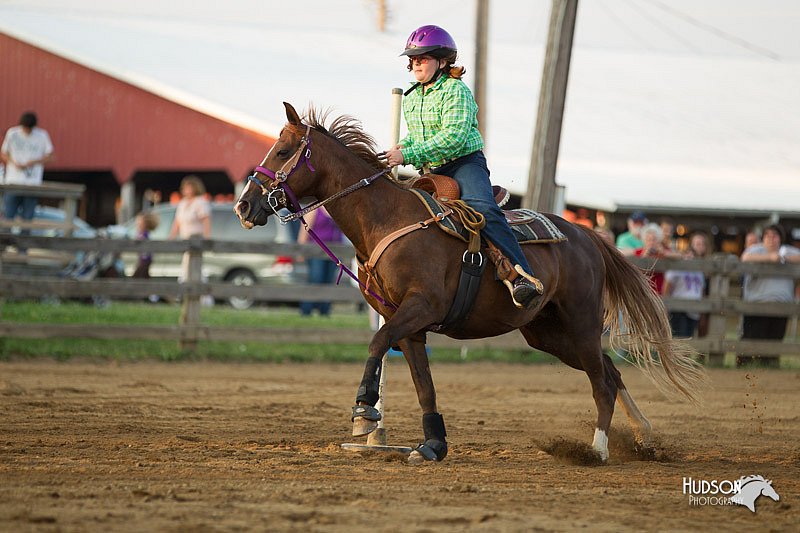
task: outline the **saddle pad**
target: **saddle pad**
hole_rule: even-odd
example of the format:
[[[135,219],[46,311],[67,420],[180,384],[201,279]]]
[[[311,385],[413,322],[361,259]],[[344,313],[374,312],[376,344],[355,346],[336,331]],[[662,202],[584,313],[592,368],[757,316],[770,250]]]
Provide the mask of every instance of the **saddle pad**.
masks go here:
[[[547,243],[555,243],[565,241],[568,239],[549,218],[543,214],[529,209],[517,209],[513,210],[503,211],[507,221],[508,221],[520,244]]]
[[[530,220],[530,222],[512,225],[511,228],[519,244],[555,243],[566,241],[567,237],[555,226],[552,221],[543,214],[526,209],[509,211],[513,213],[520,212],[521,217],[515,217],[518,219],[523,217]],[[436,223],[444,232],[465,242],[469,242],[469,233],[455,217],[449,216]],[[432,216],[443,212],[445,208],[427,192],[419,189],[410,189],[420,200]]]

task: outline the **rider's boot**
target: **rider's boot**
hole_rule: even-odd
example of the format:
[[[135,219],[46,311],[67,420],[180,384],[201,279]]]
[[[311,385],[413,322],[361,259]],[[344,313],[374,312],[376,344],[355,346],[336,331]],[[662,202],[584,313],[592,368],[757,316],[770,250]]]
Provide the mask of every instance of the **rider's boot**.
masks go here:
[[[525,272],[521,266],[518,264],[514,266],[514,271],[518,274],[513,281],[507,280],[503,280],[509,289],[515,306],[519,308],[529,308],[533,307],[539,296],[543,295],[544,289],[543,285],[540,280]]]

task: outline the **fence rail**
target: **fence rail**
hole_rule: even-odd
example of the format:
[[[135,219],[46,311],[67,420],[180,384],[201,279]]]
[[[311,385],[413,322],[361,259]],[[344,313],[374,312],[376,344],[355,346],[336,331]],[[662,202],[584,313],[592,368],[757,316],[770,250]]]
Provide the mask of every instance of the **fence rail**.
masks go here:
[[[189,253],[189,280],[183,283],[162,279],[98,279],[87,281],[30,275],[28,268],[20,269],[20,263],[0,261],[0,296],[11,298],[38,298],[49,296],[72,298],[99,296],[122,299],[143,299],[152,294],[181,299],[183,307],[179,324],[172,326],[130,326],[55,324],[23,324],[0,320],[0,335],[5,337],[36,338],[66,337],[75,338],[178,340],[183,348],[193,351],[201,341],[255,341],[279,343],[296,342],[334,344],[359,344],[369,342],[372,334],[369,330],[318,330],[203,326],[200,320],[202,295],[210,295],[219,300],[235,296],[274,302],[293,302],[307,300],[324,300],[338,302],[361,302],[360,290],[345,280],[340,286],[258,284],[245,287],[217,281],[201,282],[203,254],[207,252],[256,253],[312,257],[327,257],[314,245],[250,243],[196,239],[181,241],[152,241],[60,238],[0,235],[0,250],[9,245],[46,250],[50,253],[86,251],[112,252]],[[709,332],[706,337],[687,341],[697,350],[708,355],[711,363],[720,365],[723,354],[800,356],[800,345],[794,337],[783,342],[732,339],[728,330],[729,319],[745,314],[787,316],[796,321],[800,313],[800,303],[759,303],[742,301],[731,287],[745,274],[771,275],[800,279],[800,265],[743,263],[731,255],[702,260],[662,259],[655,263],[650,259],[631,259],[640,267],[657,271],[674,270],[691,270],[704,272],[710,282],[710,295],[702,300],[664,299],[667,309],[711,314]],[[526,345],[521,335],[516,332],[499,337],[470,341],[455,340],[439,335],[429,335],[431,346],[467,346],[509,349],[524,349]],[[352,257],[352,248],[337,245],[333,250],[342,258]]]

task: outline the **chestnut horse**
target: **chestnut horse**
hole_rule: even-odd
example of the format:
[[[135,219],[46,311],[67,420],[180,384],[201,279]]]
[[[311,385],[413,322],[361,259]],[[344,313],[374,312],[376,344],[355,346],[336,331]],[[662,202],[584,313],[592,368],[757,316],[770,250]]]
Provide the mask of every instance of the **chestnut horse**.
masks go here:
[[[665,308],[642,272],[591,230],[570,223],[555,215],[547,216],[569,240],[560,243],[527,245],[522,247],[536,275],[543,283],[546,291],[531,309],[517,309],[504,285],[497,281],[491,267],[484,270],[474,309],[457,330],[444,332],[452,338],[471,339],[495,336],[519,329],[530,347],[552,354],[564,363],[587,374],[598,411],[592,447],[603,462],[608,459],[608,433],[616,399],[625,412],[637,438],[645,439],[651,427],[625,388],[620,373],[601,347],[601,337],[607,329],[613,341],[622,339],[631,361],[644,371],[662,391],[678,393],[693,401],[705,376],[687,345],[673,341]],[[355,119],[343,115],[325,127],[325,116],[310,108],[305,124],[292,106],[284,102],[288,121],[274,144],[247,183],[234,209],[245,229],[265,224],[277,208],[300,209],[295,198],[312,197],[325,204],[329,213],[353,245],[362,265],[386,236],[399,229],[426,220],[430,215],[413,193],[393,179],[375,151],[375,143]],[[436,394],[425,348],[427,333],[441,324],[453,302],[466,245],[431,226],[395,239],[384,252],[373,273],[370,288],[378,289],[386,304],[373,292],[362,291],[368,303],[385,318],[385,323],[374,335],[353,411],[354,427],[373,426],[380,416],[375,408],[382,357],[390,347],[399,347],[407,361],[422,410],[423,442],[412,452],[409,461],[442,460],[447,453],[445,424],[437,408]],[[624,322],[626,333],[621,335],[620,320]]]

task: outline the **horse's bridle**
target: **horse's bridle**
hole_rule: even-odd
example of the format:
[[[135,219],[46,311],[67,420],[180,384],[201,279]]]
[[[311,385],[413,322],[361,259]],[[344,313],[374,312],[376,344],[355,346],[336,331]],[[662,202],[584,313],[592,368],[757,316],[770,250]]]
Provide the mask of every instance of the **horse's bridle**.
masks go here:
[[[307,224],[303,218],[304,215],[336,199],[346,195],[373,182],[377,178],[387,173],[388,169],[382,170],[347,187],[324,200],[316,202],[302,209],[297,198],[287,181],[294,171],[304,163],[312,173],[316,171],[310,162],[311,152],[311,126],[306,124],[306,132],[301,138],[299,146],[291,158],[277,171],[273,171],[263,166],[272,150],[267,154],[261,164],[255,167],[253,175],[248,176],[247,180],[259,186],[266,197],[266,205],[262,204],[265,209],[270,208],[281,223],[286,224],[291,221],[300,220],[311,238],[322,248],[334,263],[341,269],[336,283],[338,284],[344,272],[359,284],[363,290],[372,296],[383,305],[391,309],[396,310],[394,305],[386,301],[362,282],[358,278],[328,247]],[[293,212],[287,216],[281,216],[278,212],[283,206]],[[256,173],[261,173],[268,177],[270,181],[266,184],[257,178]],[[291,204],[287,206],[287,198]]]
[[[294,213],[301,211],[301,207],[295,194],[286,182],[295,170],[304,163],[312,173],[316,171],[310,162],[311,150],[310,125],[307,125],[305,134],[301,138],[298,148],[289,160],[277,171],[273,171],[263,166],[269,156],[269,152],[260,165],[256,166],[252,175],[248,176],[247,180],[254,183],[262,189],[262,195],[266,196],[266,204],[261,203],[265,209],[270,208],[283,225],[296,218],[294,216],[284,217],[277,212],[284,206]],[[268,184],[258,179],[256,173],[264,174],[270,180]],[[288,199],[291,204],[286,204]]]
[[[262,199],[262,208],[271,209],[282,225],[295,220],[300,220],[305,224],[302,217],[306,214],[334,200],[370,184],[379,177],[386,174],[389,170],[385,169],[359,181],[323,200],[314,203],[304,208],[301,207],[295,194],[287,182],[292,173],[304,163],[311,172],[316,172],[310,161],[311,153],[311,126],[307,124],[305,133],[301,138],[298,148],[290,159],[277,171],[273,171],[263,166],[269,156],[269,152],[259,166],[255,167],[253,175],[248,176],[247,180],[253,182],[261,188],[266,204]],[[271,181],[267,184],[257,178],[255,173],[262,173]],[[283,216],[277,212],[284,207],[293,212],[289,215]]]

